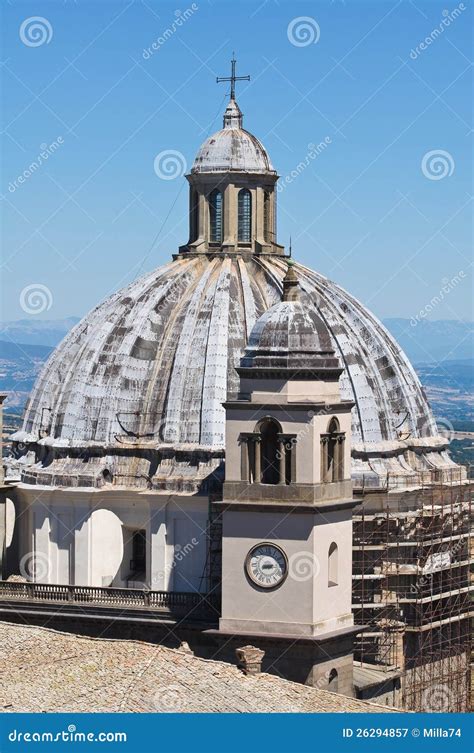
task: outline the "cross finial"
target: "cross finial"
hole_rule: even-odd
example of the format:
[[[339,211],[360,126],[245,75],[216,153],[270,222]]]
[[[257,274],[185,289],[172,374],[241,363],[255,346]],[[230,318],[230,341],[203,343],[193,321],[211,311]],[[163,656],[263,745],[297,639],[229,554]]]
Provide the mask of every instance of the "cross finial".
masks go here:
[[[231,66],[231,77],[217,77],[216,80],[217,83],[231,81],[230,99],[233,100],[235,99],[235,82],[245,80],[250,82],[250,75],[244,76],[235,76],[236,67],[236,63],[235,54],[234,51],[232,55]]]

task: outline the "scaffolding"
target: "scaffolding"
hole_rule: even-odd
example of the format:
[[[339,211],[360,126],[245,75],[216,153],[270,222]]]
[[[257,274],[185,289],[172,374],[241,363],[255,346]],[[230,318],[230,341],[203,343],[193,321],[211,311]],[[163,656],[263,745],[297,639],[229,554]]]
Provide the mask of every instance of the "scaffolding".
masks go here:
[[[448,473],[435,471],[428,478],[426,472],[404,485],[390,478],[383,490],[360,490],[361,503],[354,514],[353,591],[354,615],[357,623],[367,626],[356,642],[355,660],[365,664],[373,664],[390,672],[397,668],[402,671],[401,705],[407,709],[438,712],[467,711],[470,707],[470,664],[471,642],[470,619],[470,533],[472,486],[466,478],[464,469],[456,469]]]

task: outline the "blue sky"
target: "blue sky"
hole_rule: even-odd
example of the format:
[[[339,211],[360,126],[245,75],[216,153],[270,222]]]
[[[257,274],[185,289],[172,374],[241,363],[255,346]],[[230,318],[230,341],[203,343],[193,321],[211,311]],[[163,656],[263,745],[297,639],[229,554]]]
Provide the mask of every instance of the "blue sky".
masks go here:
[[[166,261],[187,238],[187,187],[185,179],[162,180],[154,170],[155,155],[170,150],[179,152],[189,168],[203,138],[220,127],[227,86],[215,83],[216,75],[227,75],[232,51],[236,51],[239,73],[253,77],[238,86],[238,101],[245,115],[244,126],[262,139],[283,181],[304,160],[309,164],[279,192],[278,231],[282,244],[292,236],[294,257],[337,281],[381,317],[416,317],[444,287],[450,289],[430,311],[428,319],[472,319],[471,299],[472,129],[472,15],[467,3],[355,1],[313,2],[199,0],[193,3],[103,1],[11,2],[3,4],[2,40],[3,82],[3,319],[25,318],[24,291],[40,284],[48,290],[48,306],[36,318],[52,319],[83,314],[116,289]],[[54,145],[45,161],[19,181],[45,145]],[[308,144],[326,140],[327,146],[318,156],[308,158]],[[143,53],[169,29],[173,32],[152,54]],[[32,27],[31,17],[41,17],[38,37]],[[172,24],[189,9],[187,20]]]

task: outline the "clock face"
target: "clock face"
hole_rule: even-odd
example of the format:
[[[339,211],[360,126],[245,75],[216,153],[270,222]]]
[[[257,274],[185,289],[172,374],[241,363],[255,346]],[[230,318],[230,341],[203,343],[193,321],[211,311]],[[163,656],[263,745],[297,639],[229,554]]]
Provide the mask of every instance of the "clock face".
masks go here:
[[[263,588],[274,588],[281,584],[286,578],[288,570],[288,563],[286,555],[278,546],[270,543],[262,543],[253,547],[249,552],[246,559],[246,570],[249,577],[254,583]]]

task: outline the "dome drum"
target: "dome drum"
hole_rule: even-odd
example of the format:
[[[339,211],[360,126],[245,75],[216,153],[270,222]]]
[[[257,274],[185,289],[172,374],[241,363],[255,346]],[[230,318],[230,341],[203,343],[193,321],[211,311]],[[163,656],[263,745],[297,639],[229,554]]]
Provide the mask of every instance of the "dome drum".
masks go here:
[[[189,242],[179,248],[179,253],[237,253],[284,254],[284,247],[276,242],[276,174],[235,174],[191,173],[187,178],[190,186],[189,229]]]

